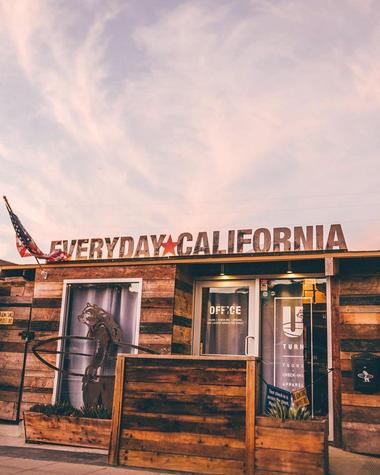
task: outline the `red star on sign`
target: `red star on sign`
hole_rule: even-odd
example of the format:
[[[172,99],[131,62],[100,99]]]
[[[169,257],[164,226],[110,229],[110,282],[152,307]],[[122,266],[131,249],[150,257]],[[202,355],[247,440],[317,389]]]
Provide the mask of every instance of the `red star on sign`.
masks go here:
[[[162,243],[161,245],[164,249],[163,257],[164,255],[171,253],[172,255],[176,255],[175,250],[176,245],[177,247],[178,242],[173,242],[170,234],[169,237],[166,243]]]

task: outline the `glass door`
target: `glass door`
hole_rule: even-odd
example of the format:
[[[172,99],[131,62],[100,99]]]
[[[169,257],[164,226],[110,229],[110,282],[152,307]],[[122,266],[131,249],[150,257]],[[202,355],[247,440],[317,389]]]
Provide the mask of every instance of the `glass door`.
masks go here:
[[[313,415],[325,416],[328,411],[327,344],[327,326],[326,283],[325,279],[305,278],[306,279],[291,278],[281,279],[261,280],[262,346],[263,379],[270,384],[290,392],[305,388],[307,393]],[[265,398],[265,388],[263,388],[263,398]]]
[[[196,289],[195,318],[193,340],[194,354],[204,355],[215,354],[238,355],[251,355],[258,356],[259,346],[259,313],[255,306],[258,300],[255,296],[255,281],[206,281],[197,283]]]

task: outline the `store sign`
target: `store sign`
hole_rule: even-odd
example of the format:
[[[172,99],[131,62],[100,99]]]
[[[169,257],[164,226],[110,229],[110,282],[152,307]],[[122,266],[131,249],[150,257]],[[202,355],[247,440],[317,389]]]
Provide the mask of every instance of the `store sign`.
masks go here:
[[[246,336],[248,332],[249,287],[238,287],[220,288],[204,288],[202,295],[202,313],[201,340],[203,344],[203,353],[208,354],[244,354],[245,350],[244,345]]]
[[[62,250],[71,255],[73,260],[89,260],[185,256],[238,254],[322,250],[348,250],[341,224],[332,224],[327,231],[323,225],[288,227],[229,230],[224,233],[220,231],[202,232],[195,234],[188,232],[181,233],[173,239],[171,234],[149,235],[142,235],[137,238],[130,236],[124,236],[51,241],[51,251]]]
[[[302,389],[292,391],[291,395],[292,393],[293,404],[295,408],[303,407],[307,407],[310,403],[307,394],[306,388],[300,388]]]
[[[304,328],[304,311],[306,307],[311,313],[311,299],[299,297],[274,297],[274,358],[275,366],[274,381],[275,385],[285,389],[293,390],[304,387],[305,383],[304,378],[304,351],[305,347]]]
[[[290,392],[288,391],[272,385],[267,383],[267,388],[265,402],[265,414],[269,414],[271,409],[276,403],[277,400],[283,405],[289,408],[291,407],[291,403],[292,397]]]
[[[0,314],[0,324],[5,325],[12,325],[14,322],[14,312],[12,311],[1,311]]]

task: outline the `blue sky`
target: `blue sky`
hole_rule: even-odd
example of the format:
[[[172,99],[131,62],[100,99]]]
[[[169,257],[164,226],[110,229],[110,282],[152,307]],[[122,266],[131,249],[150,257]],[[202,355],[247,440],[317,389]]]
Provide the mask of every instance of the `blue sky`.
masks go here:
[[[380,185],[379,172],[380,130],[380,2],[363,0],[320,1],[199,0],[49,1],[41,0],[0,0],[0,188],[40,247],[48,250],[50,240],[204,230],[342,223],[349,249],[380,249]],[[4,206],[0,214],[0,258],[20,262],[14,243],[14,233]]]

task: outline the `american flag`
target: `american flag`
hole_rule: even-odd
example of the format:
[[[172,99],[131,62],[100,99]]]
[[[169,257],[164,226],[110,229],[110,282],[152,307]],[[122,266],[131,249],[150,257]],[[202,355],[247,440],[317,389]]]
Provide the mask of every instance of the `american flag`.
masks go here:
[[[22,224],[18,216],[14,214],[10,206],[6,197],[4,196],[4,200],[12,223],[16,234],[16,246],[19,253],[21,257],[28,257],[33,256],[36,258],[40,258],[45,259],[49,262],[54,262],[69,259],[69,255],[63,251],[57,250],[49,254],[46,254],[42,252],[33,239]]]

